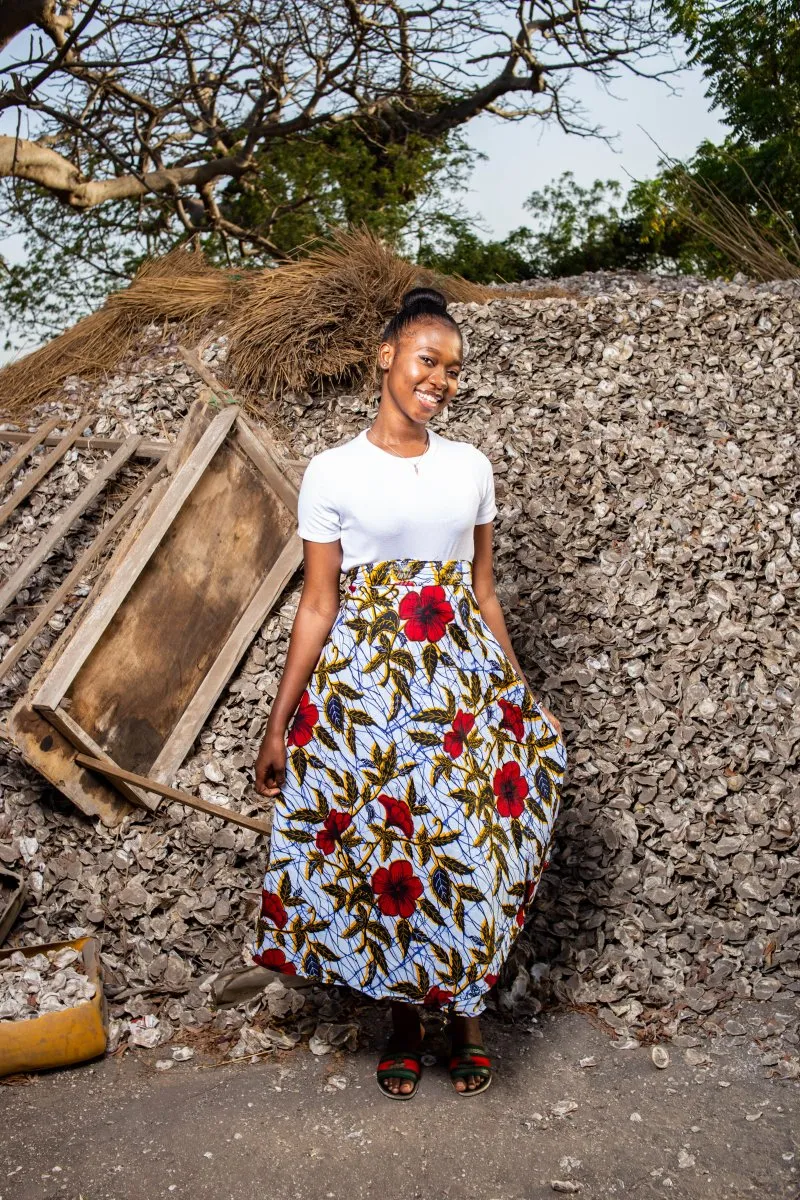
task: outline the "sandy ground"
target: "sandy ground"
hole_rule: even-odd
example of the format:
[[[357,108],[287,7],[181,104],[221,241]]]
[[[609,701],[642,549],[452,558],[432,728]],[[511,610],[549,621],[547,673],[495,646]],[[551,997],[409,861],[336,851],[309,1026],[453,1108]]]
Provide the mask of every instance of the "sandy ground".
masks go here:
[[[89,1200],[234,1200],[536,1200],[568,1193],[590,1200],[618,1197],[723,1200],[745,1197],[796,1199],[800,1194],[800,1082],[767,1078],[745,1046],[719,1052],[708,1042],[709,1067],[690,1066],[684,1051],[671,1047],[669,1067],[657,1070],[647,1047],[623,1049],[579,1014],[544,1015],[526,1030],[486,1021],[486,1043],[496,1062],[496,1076],[487,1095],[467,1101],[455,1096],[441,1062],[426,1069],[418,1096],[405,1105],[383,1099],[374,1080],[375,1058],[383,1036],[382,1014],[376,1011],[357,1051],[313,1056],[306,1045],[259,1061],[219,1066],[203,1053],[164,1072],[154,1066],[170,1049],[119,1056],[0,1088],[4,1130],[0,1172],[0,1200],[30,1200],[53,1197]],[[434,1025],[429,1048],[443,1054],[446,1044]]]

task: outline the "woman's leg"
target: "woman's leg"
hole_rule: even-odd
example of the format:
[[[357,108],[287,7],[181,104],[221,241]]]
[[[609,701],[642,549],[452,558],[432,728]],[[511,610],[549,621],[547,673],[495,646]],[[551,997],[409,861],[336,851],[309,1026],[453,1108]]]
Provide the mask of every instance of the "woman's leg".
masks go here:
[[[418,1051],[421,1044],[423,1031],[419,1014],[415,1005],[406,1002],[392,1001],[391,1007],[393,1028],[392,1036],[388,1047],[396,1046]],[[407,1094],[413,1090],[413,1083],[408,1079],[388,1077],[380,1084],[384,1089],[394,1094]]]
[[[470,1017],[454,1014],[451,1020],[452,1042],[452,1050],[457,1053],[458,1048],[466,1045],[473,1046],[482,1046],[481,1036],[480,1021],[479,1017]],[[454,1081],[454,1086],[457,1091],[472,1091],[483,1083],[484,1079],[477,1075],[469,1075]]]

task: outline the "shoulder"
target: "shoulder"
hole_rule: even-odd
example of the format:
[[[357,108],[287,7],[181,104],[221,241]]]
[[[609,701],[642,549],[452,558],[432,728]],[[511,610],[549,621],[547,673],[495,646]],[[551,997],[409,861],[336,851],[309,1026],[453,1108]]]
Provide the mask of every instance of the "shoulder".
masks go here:
[[[464,466],[471,466],[473,470],[480,474],[493,471],[493,466],[487,455],[471,442],[446,438],[432,430],[430,431],[438,440],[441,453],[446,455]]]

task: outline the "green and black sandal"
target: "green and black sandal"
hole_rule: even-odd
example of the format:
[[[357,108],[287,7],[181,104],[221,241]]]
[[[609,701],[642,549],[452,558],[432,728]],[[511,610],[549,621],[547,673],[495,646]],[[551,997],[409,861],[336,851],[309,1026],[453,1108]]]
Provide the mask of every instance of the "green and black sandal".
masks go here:
[[[409,1048],[404,1038],[400,1037],[397,1033],[393,1033],[390,1037],[385,1050],[378,1064],[377,1073],[378,1086],[383,1095],[394,1100],[408,1100],[416,1096],[422,1071],[422,1050],[420,1045],[415,1048]],[[413,1088],[407,1092],[392,1092],[384,1086],[384,1080],[395,1079],[413,1082]],[[424,1028],[421,1033],[420,1042],[424,1036]]]
[[[463,1045],[452,1051],[450,1059],[449,1071],[455,1090],[459,1096],[471,1097],[484,1092],[490,1085],[492,1076],[491,1060],[482,1046],[468,1045]],[[454,1086],[458,1080],[465,1080],[471,1076],[481,1078],[481,1083],[475,1088],[465,1088],[462,1092]]]

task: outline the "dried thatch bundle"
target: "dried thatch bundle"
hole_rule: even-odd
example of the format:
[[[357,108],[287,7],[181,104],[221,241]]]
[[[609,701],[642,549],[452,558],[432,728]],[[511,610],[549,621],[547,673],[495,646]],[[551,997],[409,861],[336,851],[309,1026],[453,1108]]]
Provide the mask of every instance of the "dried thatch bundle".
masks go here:
[[[230,343],[228,365],[230,382],[242,393],[273,398],[285,389],[309,390],[327,382],[350,387],[372,383],[379,333],[399,304],[404,293],[414,286],[432,286],[441,290],[451,302],[480,302],[513,296],[558,296],[566,294],[556,287],[505,289],[475,284],[456,276],[448,276],[416,266],[397,255],[369,230],[337,230],[330,244],[297,261],[246,279],[246,303],[236,303],[227,328]]]
[[[147,261],[140,269],[129,287],[110,296],[102,307],[39,349],[0,370],[0,413],[13,420],[23,421],[34,407],[60,386],[69,375],[79,375],[86,379],[95,379],[112,370],[131,346],[140,330],[155,320],[179,320],[195,335],[228,309],[235,285],[230,274],[209,266],[201,254],[177,249],[159,259]]]
[[[180,249],[144,264],[129,287],[110,296],[102,308],[38,350],[0,370],[0,413],[13,420],[23,421],[32,409],[73,374],[94,380],[115,368],[142,328],[157,320],[180,322],[182,340],[191,340],[221,321],[233,344],[229,362],[230,380],[243,395],[273,397],[285,388],[308,389],[327,381],[352,382],[370,378],[380,329],[411,286],[428,284],[440,288],[451,301],[482,301],[513,296],[562,296],[567,293],[555,286],[502,291],[416,267],[393,253],[369,230],[336,232],[330,245],[279,268],[241,274],[210,267],[201,254]]]

